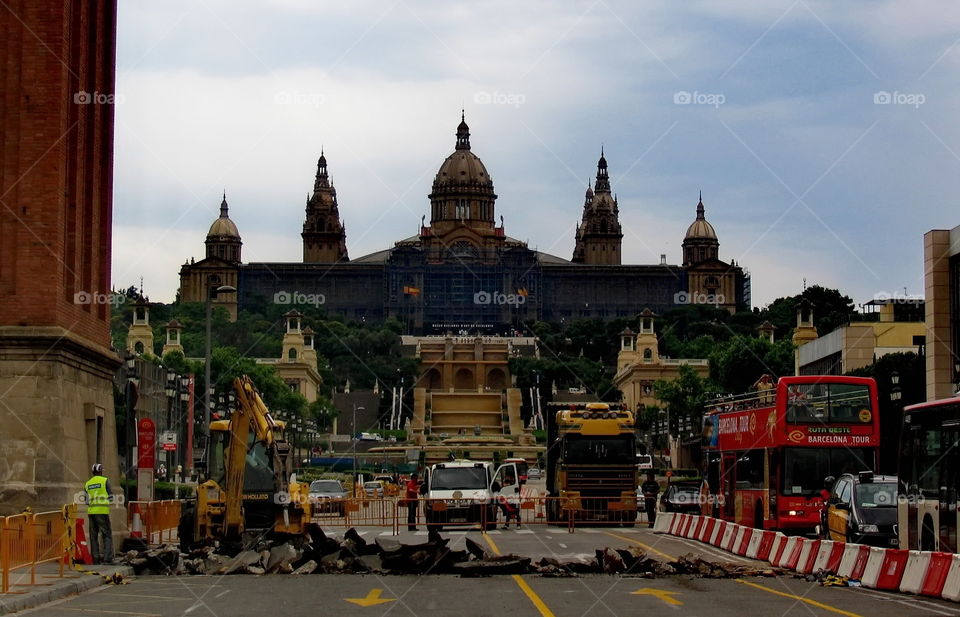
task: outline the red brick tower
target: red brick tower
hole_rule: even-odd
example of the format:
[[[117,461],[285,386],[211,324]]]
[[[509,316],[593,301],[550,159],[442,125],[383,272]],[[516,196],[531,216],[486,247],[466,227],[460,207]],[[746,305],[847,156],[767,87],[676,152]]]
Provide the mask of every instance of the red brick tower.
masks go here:
[[[110,275],[117,0],[9,0],[0,11],[0,221],[0,387],[0,450],[7,453],[9,474],[0,473],[0,513],[19,510],[21,505],[55,505],[72,500],[72,494],[88,476],[91,463],[101,461],[119,486],[111,380],[120,360],[110,348]]]

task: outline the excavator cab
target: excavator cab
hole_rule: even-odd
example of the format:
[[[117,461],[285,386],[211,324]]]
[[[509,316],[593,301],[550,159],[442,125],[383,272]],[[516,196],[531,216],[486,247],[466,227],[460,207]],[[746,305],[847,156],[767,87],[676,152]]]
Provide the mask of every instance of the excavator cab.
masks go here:
[[[179,527],[181,544],[188,546],[196,541],[239,540],[243,533],[269,530],[289,534],[302,534],[310,520],[308,485],[297,482],[293,474],[289,445],[283,438],[283,424],[274,421],[248,378],[235,379],[234,387],[237,393],[238,407],[229,420],[219,420],[211,423],[207,481],[197,487],[197,506],[186,508]],[[242,440],[243,446],[237,446],[236,439]]]

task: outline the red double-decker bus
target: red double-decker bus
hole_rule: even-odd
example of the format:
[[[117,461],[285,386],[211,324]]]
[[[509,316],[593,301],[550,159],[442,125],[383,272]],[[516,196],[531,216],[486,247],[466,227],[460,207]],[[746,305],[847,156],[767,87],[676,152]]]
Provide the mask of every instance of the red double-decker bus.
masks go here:
[[[876,385],[874,379],[842,376],[798,376],[780,378],[775,384],[771,380],[756,391],[741,395],[722,397],[709,402],[704,417],[704,513],[741,524],[765,529],[808,530],[820,525],[824,500],[822,493],[825,477],[874,469],[880,437]]]

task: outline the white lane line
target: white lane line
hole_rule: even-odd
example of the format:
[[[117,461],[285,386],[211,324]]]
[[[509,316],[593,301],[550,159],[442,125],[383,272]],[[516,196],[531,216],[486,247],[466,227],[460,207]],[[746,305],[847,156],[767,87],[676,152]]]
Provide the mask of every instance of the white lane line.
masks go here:
[[[564,549],[568,548],[567,547],[567,545],[562,543],[558,543],[558,546]]]
[[[596,534],[601,533],[599,530],[588,528],[585,528],[578,530],[584,533],[592,534]]]
[[[517,529],[516,531],[515,529],[515,533],[520,534],[534,534],[534,531],[529,529]]]

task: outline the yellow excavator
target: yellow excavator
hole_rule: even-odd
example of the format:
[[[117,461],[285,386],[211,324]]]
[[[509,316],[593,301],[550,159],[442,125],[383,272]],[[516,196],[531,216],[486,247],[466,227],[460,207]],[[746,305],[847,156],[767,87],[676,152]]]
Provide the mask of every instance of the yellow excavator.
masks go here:
[[[185,503],[178,531],[182,547],[215,541],[248,543],[245,539],[266,535],[304,535],[310,523],[309,484],[298,482],[292,468],[291,448],[284,438],[284,424],[273,419],[249,377],[244,376],[233,380],[237,406],[228,420],[211,421],[208,451],[208,479],[197,487],[196,505]]]

